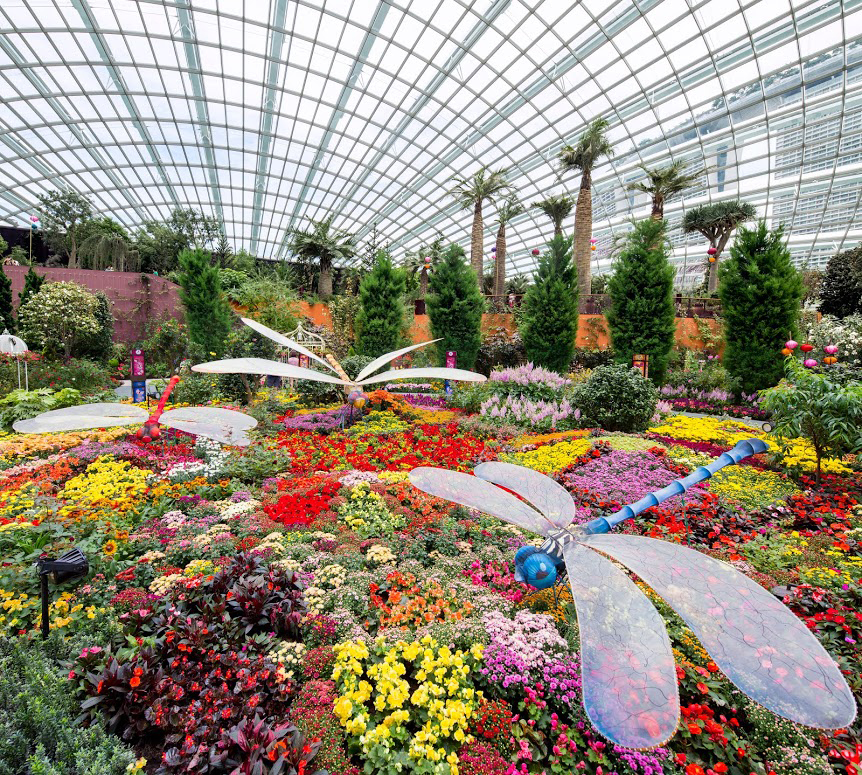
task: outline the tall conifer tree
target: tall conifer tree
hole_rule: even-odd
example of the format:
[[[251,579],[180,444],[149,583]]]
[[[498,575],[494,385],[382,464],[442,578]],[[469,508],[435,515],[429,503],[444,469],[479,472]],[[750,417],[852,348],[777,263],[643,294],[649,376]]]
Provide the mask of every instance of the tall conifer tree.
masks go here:
[[[185,307],[186,319],[191,340],[203,348],[205,352],[220,355],[224,352],[232,322],[232,313],[223,292],[217,268],[210,263],[209,255],[199,248],[182,250],[178,257],[180,268],[180,298]]]
[[[429,283],[430,294],[427,299],[426,305],[430,319],[432,336],[441,339],[437,344],[438,364],[445,365],[446,351],[457,351],[457,367],[473,369],[481,342],[481,325],[484,301],[479,289],[475,271],[467,265],[464,252],[460,246],[453,244],[444,252],[441,260],[435,264]]]
[[[357,352],[361,355],[376,357],[397,349],[402,343],[402,331],[404,327],[404,314],[403,297],[405,290],[405,274],[403,270],[394,267],[387,252],[380,250],[377,254],[374,266],[361,282],[359,290],[360,306],[355,325],[357,333]]]
[[[614,271],[608,282],[608,289],[611,299],[611,307],[607,315],[614,351],[619,362],[630,366],[633,354],[647,354],[649,358],[649,375],[656,382],[662,382],[666,373],[669,354],[674,344],[676,327],[673,299],[673,269],[668,262],[668,247],[664,238],[666,225],[664,220],[647,219],[639,222],[628,236],[622,251],[614,264]]]
[[[25,277],[23,288],[19,294],[19,309],[25,304],[31,296],[38,293],[45,281],[45,277],[36,273],[31,265]]]
[[[13,313],[12,298],[11,279],[0,269],[0,328],[4,328],[13,334],[15,328],[15,323]]]
[[[753,229],[740,228],[730,252],[730,257],[720,269],[719,294],[722,302],[726,342],[724,365],[733,377],[737,378],[742,391],[748,393],[775,385],[783,376],[783,360],[780,353],[784,341],[796,336],[803,288],[800,273],[793,267],[781,227],[771,232],[762,219]]]
[[[573,356],[578,324],[578,281],[576,268],[572,256],[572,239],[557,235],[548,244],[548,250],[540,257],[534,283],[525,294],[521,332],[528,359],[535,364],[564,374],[568,371]]]

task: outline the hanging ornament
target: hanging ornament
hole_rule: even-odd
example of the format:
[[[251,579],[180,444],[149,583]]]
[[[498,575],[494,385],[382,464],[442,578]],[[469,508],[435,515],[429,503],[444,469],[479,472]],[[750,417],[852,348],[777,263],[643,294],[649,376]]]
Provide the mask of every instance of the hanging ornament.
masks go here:
[[[431,265],[432,259],[430,256],[425,256],[423,260],[426,267]]]
[[[833,365],[837,362],[837,358],[833,356],[826,356],[823,360],[825,364],[829,365]]]
[[[792,340],[788,340],[785,344],[785,347],[788,349],[793,350],[798,346],[797,342],[791,339]]]
[[[809,358],[804,361],[803,364],[806,368],[813,368],[818,365],[817,364],[817,360]]]
[[[781,350],[783,356],[789,356],[792,354],[792,350],[786,347]]]
[[[491,250],[492,253],[496,253],[497,251],[497,247],[495,246],[493,246]]]
[[[707,252],[709,262],[715,262],[716,260],[717,249],[714,247],[710,247]]]
[[[592,237],[590,241],[591,241],[591,250],[594,251],[597,249],[597,238],[593,237]]]
[[[839,347],[833,344],[828,345],[824,346],[824,352],[831,356],[837,354]]]
[[[811,352],[814,348],[812,344],[806,343],[805,343],[800,346],[800,350],[805,353]]]
[[[540,255],[540,250],[537,248],[535,248],[531,251],[533,256],[537,256]]]

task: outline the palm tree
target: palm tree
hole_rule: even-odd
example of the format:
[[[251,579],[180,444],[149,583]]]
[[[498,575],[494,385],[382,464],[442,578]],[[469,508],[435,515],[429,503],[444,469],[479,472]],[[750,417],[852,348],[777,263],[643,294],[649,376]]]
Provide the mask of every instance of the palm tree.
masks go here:
[[[709,240],[712,260],[708,265],[708,273],[707,292],[711,294],[717,290],[718,278],[717,268],[720,257],[732,233],[740,223],[756,218],[756,209],[752,204],[738,200],[732,200],[702,205],[685,212],[682,223],[683,233],[699,232]]]
[[[407,254],[403,265],[405,270],[412,274],[419,273],[419,298],[423,299],[427,296],[429,278],[434,266],[442,257],[442,237],[438,237],[429,245],[423,245],[416,250]],[[425,261],[428,257],[431,261]]]
[[[89,255],[94,269],[103,270],[110,268],[117,271],[138,271],[140,264],[140,257],[139,252],[131,247],[129,243],[121,234],[101,232],[94,234],[83,241],[79,248],[79,254],[83,256]]]
[[[571,213],[574,207],[574,200],[570,197],[564,194],[557,195],[552,195],[543,200],[532,203],[531,207],[541,210],[552,222],[554,227],[554,236],[563,236],[563,222]]]
[[[463,210],[473,208],[473,220],[471,232],[471,265],[476,273],[478,281],[481,287],[483,268],[483,222],[482,209],[484,200],[494,203],[495,197],[509,189],[505,170],[490,171],[483,165],[473,176],[467,177],[453,176],[453,186],[449,193]]]
[[[506,226],[511,220],[525,211],[524,207],[517,199],[513,193],[502,201],[497,211],[497,217],[498,229],[496,237],[496,252],[494,268],[494,276],[493,295],[502,296],[505,292],[506,242]]]
[[[693,185],[705,171],[690,172],[686,170],[688,163],[680,159],[665,166],[653,168],[649,168],[642,164],[637,166],[645,173],[646,178],[628,185],[626,189],[642,192],[648,194],[652,197],[652,206],[651,219],[656,220],[662,220],[665,201],[674,195],[683,191]]]
[[[332,271],[334,262],[352,258],[357,252],[357,245],[355,236],[346,232],[332,228],[332,217],[319,221],[311,220],[311,227],[304,230],[295,229],[290,232],[289,251],[300,260],[308,264],[317,262],[319,270],[318,293],[321,298],[329,298],[332,294]]]
[[[585,130],[575,146],[567,145],[558,153],[563,170],[581,170],[581,179],[575,212],[574,254],[578,275],[579,294],[583,297],[590,293],[590,271],[592,219],[592,206],[591,195],[592,171],[597,161],[604,156],[610,157],[612,153],[612,145],[606,135],[609,124],[604,118],[596,118]]]

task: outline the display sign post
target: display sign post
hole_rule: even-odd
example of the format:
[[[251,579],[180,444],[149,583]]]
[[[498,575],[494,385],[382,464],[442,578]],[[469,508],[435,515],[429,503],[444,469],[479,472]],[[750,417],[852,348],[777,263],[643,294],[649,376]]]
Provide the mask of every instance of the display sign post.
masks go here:
[[[648,378],[649,359],[649,355],[645,354],[634,354],[632,362],[632,367],[638,370],[644,378]]]
[[[447,351],[446,355],[445,364],[446,368],[457,368],[457,351]],[[452,395],[453,390],[448,379],[444,381],[444,390],[447,395]]]
[[[146,383],[145,356],[141,349],[134,349],[131,353],[131,366],[132,396],[133,402],[140,403],[147,400]]]

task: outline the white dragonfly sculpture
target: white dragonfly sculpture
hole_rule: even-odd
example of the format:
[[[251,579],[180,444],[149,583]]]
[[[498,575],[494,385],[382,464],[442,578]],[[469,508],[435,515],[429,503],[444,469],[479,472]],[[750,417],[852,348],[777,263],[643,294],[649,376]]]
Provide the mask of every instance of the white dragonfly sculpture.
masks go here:
[[[574,525],[576,510],[570,494],[556,481],[532,469],[501,462],[481,463],[471,475],[430,467],[415,468],[409,474],[412,485],[427,493],[489,514],[547,538],[542,547],[524,546],[515,555],[516,579],[547,589],[566,571],[574,599],[580,635],[583,702],[588,716],[598,731],[616,744],[631,748],[652,748],[664,743],[676,732],[680,713],[674,659],[664,621],[643,592],[609,557],[633,571],[680,615],[724,674],[746,695],[778,715],[807,726],[834,729],[850,726],[856,714],[856,702],[839,668],[811,632],[777,598],[730,565],[683,546],[642,536],[607,534],[614,526],[710,477],[716,470],[767,449],[765,442],[754,438],[743,441],[708,465],[610,515]]]
[[[333,374],[328,374],[308,368],[267,359],[252,357],[225,359],[198,364],[192,367],[193,371],[205,373],[267,375],[309,380],[341,386],[348,395],[348,404],[361,408],[365,398],[362,388],[368,385],[399,379],[438,379],[458,381],[483,382],[487,379],[484,375],[462,369],[441,367],[413,368],[389,370],[374,375],[376,370],[405,354],[433,343],[440,339],[420,343],[387,353],[373,360],[352,379],[348,377],[339,364],[334,365],[293,340],[254,320],[241,318],[242,322],[257,332],[284,347],[297,352],[322,365]]]
[[[162,393],[159,403],[151,414],[139,407],[117,403],[94,403],[47,411],[32,418],[15,422],[12,427],[16,432],[29,434],[38,433],[51,433],[112,427],[142,425],[136,435],[146,443],[159,438],[161,425],[195,435],[207,437],[228,445],[247,446],[251,442],[246,432],[258,425],[255,419],[239,411],[215,407],[186,407],[164,411],[164,407],[172,389],[180,381],[180,376],[173,376]]]

